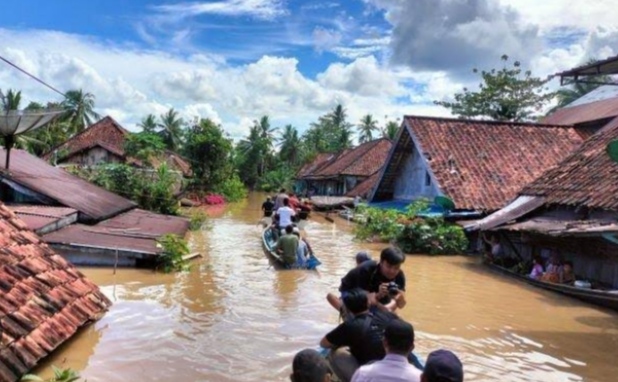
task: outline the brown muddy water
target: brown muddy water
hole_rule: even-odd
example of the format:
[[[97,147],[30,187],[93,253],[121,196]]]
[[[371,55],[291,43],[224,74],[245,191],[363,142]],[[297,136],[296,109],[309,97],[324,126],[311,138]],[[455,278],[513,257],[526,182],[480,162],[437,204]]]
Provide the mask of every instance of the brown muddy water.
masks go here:
[[[193,250],[203,253],[204,257],[196,261],[189,272],[167,275],[140,270],[122,269],[114,276],[111,269],[82,269],[115,303],[102,320],[80,332],[37,371],[49,376],[51,364],[75,368],[90,382],[181,381],[287,381],[293,354],[304,347],[315,347],[322,336],[337,324],[337,314],[325,301],[325,294],[336,289],[340,279],[353,264],[353,253],[367,248],[376,259],[383,246],[354,242],[348,222],[340,221],[333,224],[317,217],[309,222],[304,232],[323,263],[319,272],[273,270],[261,248],[258,223],[262,195],[254,194],[245,202],[227,207],[211,219],[211,229],[192,234],[190,242]],[[438,348],[449,348],[463,359],[467,381],[618,381],[618,314],[589,306],[574,300],[530,287],[487,271],[475,258],[408,256],[404,268],[408,281],[407,306],[400,314],[415,326],[417,332],[416,351],[423,356]]]

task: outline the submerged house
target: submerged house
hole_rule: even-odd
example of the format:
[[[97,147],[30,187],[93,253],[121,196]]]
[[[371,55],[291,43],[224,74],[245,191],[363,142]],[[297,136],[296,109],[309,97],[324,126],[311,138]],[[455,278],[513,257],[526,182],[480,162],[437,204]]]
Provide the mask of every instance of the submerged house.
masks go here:
[[[512,202],[504,208],[467,227],[468,230],[492,231],[501,240],[503,249],[508,253],[527,259],[539,255],[546,258],[549,253],[557,253],[565,260],[572,260],[576,274],[585,279],[602,283],[611,288],[618,289],[618,163],[608,155],[608,145],[613,142],[618,145],[618,118],[615,118],[557,165],[526,186]]]
[[[377,185],[369,200],[377,204],[387,202],[392,206],[404,206],[415,200],[422,198],[432,199],[438,196],[445,196],[451,199],[458,210],[474,211],[485,214],[498,210],[514,198],[522,187],[541,175],[546,169],[556,164],[581,144],[582,139],[574,127],[527,123],[484,121],[412,116],[406,116],[383,169],[378,176]]]
[[[124,147],[126,139],[131,133],[112,118],[107,116],[52,150],[43,156],[46,160],[50,160],[58,165],[92,166],[109,163],[123,163],[138,167],[148,167],[143,163],[126,152]],[[166,150],[160,157],[151,159],[152,165],[156,167],[165,162],[170,169],[186,177],[191,177],[191,166],[186,160],[176,153]]]
[[[367,197],[375,185],[376,176],[383,166],[392,145],[390,140],[383,138],[361,144],[355,148],[346,150],[337,154],[319,154],[314,161],[307,164],[300,169],[296,176],[297,188],[301,193],[310,192],[314,195],[343,196],[356,196]]]
[[[108,191],[71,174],[59,167],[55,167],[23,150],[11,150],[11,166],[9,170],[5,169],[5,151],[0,148],[0,199],[27,223],[29,228],[42,235],[43,240],[72,262],[76,264],[135,266],[152,262],[163,251],[157,244],[157,239],[168,233],[184,236],[189,229],[189,220],[181,217],[163,215],[138,209],[136,203]]]
[[[48,247],[38,236],[28,229],[26,224],[1,202],[0,205],[0,324],[2,339],[2,356],[0,356],[0,380],[7,382],[17,381],[40,361],[69,339],[83,326],[100,318],[111,304],[95,284],[91,282],[71,264]]]

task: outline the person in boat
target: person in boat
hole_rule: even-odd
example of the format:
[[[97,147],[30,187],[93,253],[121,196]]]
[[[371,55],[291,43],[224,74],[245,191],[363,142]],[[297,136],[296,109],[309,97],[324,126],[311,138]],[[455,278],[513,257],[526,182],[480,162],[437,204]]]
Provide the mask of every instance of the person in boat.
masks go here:
[[[538,256],[534,256],[532,262],[533,260],[533,263],[531,271],[529,275],[529,277],[536,280],[540,280],[542,278],[543,274],[543,270],[542,259]]]
[[[397,318],[393,313],[379,311],[375,314],[369,313],[369,301],[367,292],[359,288],[351,289],[344,297],[343,301],[348,311],[354,316],[350,319],[345,321],[330,332],[320,341],[320,346],[327,349],[332,349],[328,357],[333,371],[341,381],[348,382],[359,367],[373,361],[382,359],[385,355],[385,351],[382,345],[382,334],[388,322]]]
[[[292,363],[292,373],[290,377],[291,382],[331,382],[331,371],[326,360],[315,349],[304,349],[296,354]]]
[[[327,293],[327,300],[330,304],[332,306],[337,310],[341,312],[343,306],[342,297],[339,297],[333,293]],[[366,251],[359,251],[355,256],[356,267],[358,267],[365,262],[372,259]]]
[[[279,208],[283,206],[283,200],[286,198],[288,198],[285,188],[281,188],[275,199],[274,204],[274,208],[272,209],[276,212]]]
[[[306,268],[307,261],[308,261],[312,252],[309,245],[305,239],[301,237],[299,228],[294,226],[293,230],[293,234],[297,236],[299,240],[299,243],[296,256],[297,258],[296,262],[296,266],[300,268]]]
[[[297,194],[291,193],[290,193],[288,198],[289,200],[289,206],[296,211],[298,211],[298,207],[300,206],[300,201],[296,195]]]
[[[382,360],[360,367],[353,376],[351,382],[370,382],[374,381],[387,382],[420,382],[421,375],[421,371],[408,362],[408,356],[414,348],[414,330],[412,325],[399,319],[393,319],[387,325],[384,332],[383,345],[386,355]]]
[[[440,349],[430,353],[428,357],[423,371],[421,377],[421,382],[464,382],[464,377],[463,366],[460,360],[455,354],[448,350]]]
[[[342,278],[339,290],[345,297],[345,293],[355,288],[360,288],[368,292],[370,304],[372,308],[389,311],[394,311],[398,308],[402,308],[406,305],[405,292],[405,276],[401,268],[405,260],[405,255],[400,251],[392,247],[388,247],[381,251],[379,263],[373,260],[366,261],[359,266],[351,270]]]
[[[295,267],[297,259],[297,252],[299,245],[299,240],[297,236],[293,232],[294,228],[292,224],[285,227],[285,234],[278,239],[275,249],[276,251],[281,257],[286,266],[291,267],[289,268]]]
[[[557,253],[553,253],[546,267],[546,270],[541,279],[541,281],[556,283],[560,283],[560,275],[562,271],[561,262],[559,255]]]
[[[293,219],[295,215],[295,211],[289,206],[289,198],[284,198],[282,207],[276,210],[276,214],[279,220],[279,229],[283,229],[289,225],[293,224]]]
[[[574,284],[576,280],[573,270],[573,263],[570,261],[565,261],[562,266],[562,270],[560,274],[560,283],[563,284],[570,285],[574,285]]]

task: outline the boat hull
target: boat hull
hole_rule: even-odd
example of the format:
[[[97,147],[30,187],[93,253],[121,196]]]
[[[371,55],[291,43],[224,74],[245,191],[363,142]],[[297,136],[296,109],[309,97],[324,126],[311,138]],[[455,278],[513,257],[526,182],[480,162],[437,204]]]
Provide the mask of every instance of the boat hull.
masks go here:
[[[552,283],[536,280],[501,267],[494,264],[485,264],[492,270],[501,274],[518,279],[536,287],[555,292],[581,300],[588,303],[618,311],[618,293],[606,291],[590,289],[579,288],[571,286]]]
[[[267,256],[280,268],[287,269],[291,269],[283,260],[279,254],[274,250],[276,243],[273,237],[272,232],[270,228],[265,228],[262,233],[262,246]],[[301,269],[314,270],[321,264],[312,252],[309,259],[307,262],[307,267]]]

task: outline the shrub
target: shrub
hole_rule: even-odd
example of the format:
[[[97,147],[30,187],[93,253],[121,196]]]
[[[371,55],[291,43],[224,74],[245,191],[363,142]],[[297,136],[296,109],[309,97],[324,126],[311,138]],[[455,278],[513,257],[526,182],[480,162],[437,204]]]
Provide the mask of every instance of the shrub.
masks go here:
[[[429,219],[416,219],[406,225],[397,239],[398,244],[405,253],[426,253],[434,255],[439,254],[457,254],[463,252],[467,246],[467,240],[463,229],[459,226],[446,222],[441,218],[433,218]]]
[[[168,273],[174,271],[181,271],[186,269],[187,267],[186,263],[183,257],[189,254],[190,250],[186,240],[177,235],[171,234],[166,234],[157,240],[158,244],[163,250],[161,254],[158,256],[157,269],[163,269],[164,272]]]
[[[245,186],[237,174],[234,174],[215,187],[215,191],[221,194],[225,197],[227,201],[232,202],[236,202],[246,198],[247,194],[247,190]]]
[[[199,209],[195,209],[190,212],[189,216],[190,220],[190,230],[195,231],[200,230],[204,225],[208,219],[208,216],[203,210]]]
[[[403,228],[403,226],[399,221],[401,215],[396,210],[380,209],[359,205],[356,210],[356,214],[362,214],[365,218],[365,223],[355,226],[355,233],[358,239],[371,239],[375,237],[382,241],[390,241],[396,239]]]
[[[47,382],[77,382],[80,378],[79,374],[70,368],[64,369],[58,368],[52,365],[52,367],[55,376],[49,379],[45,380],[35,375],[29,374],[22,377],[21,381]]]

